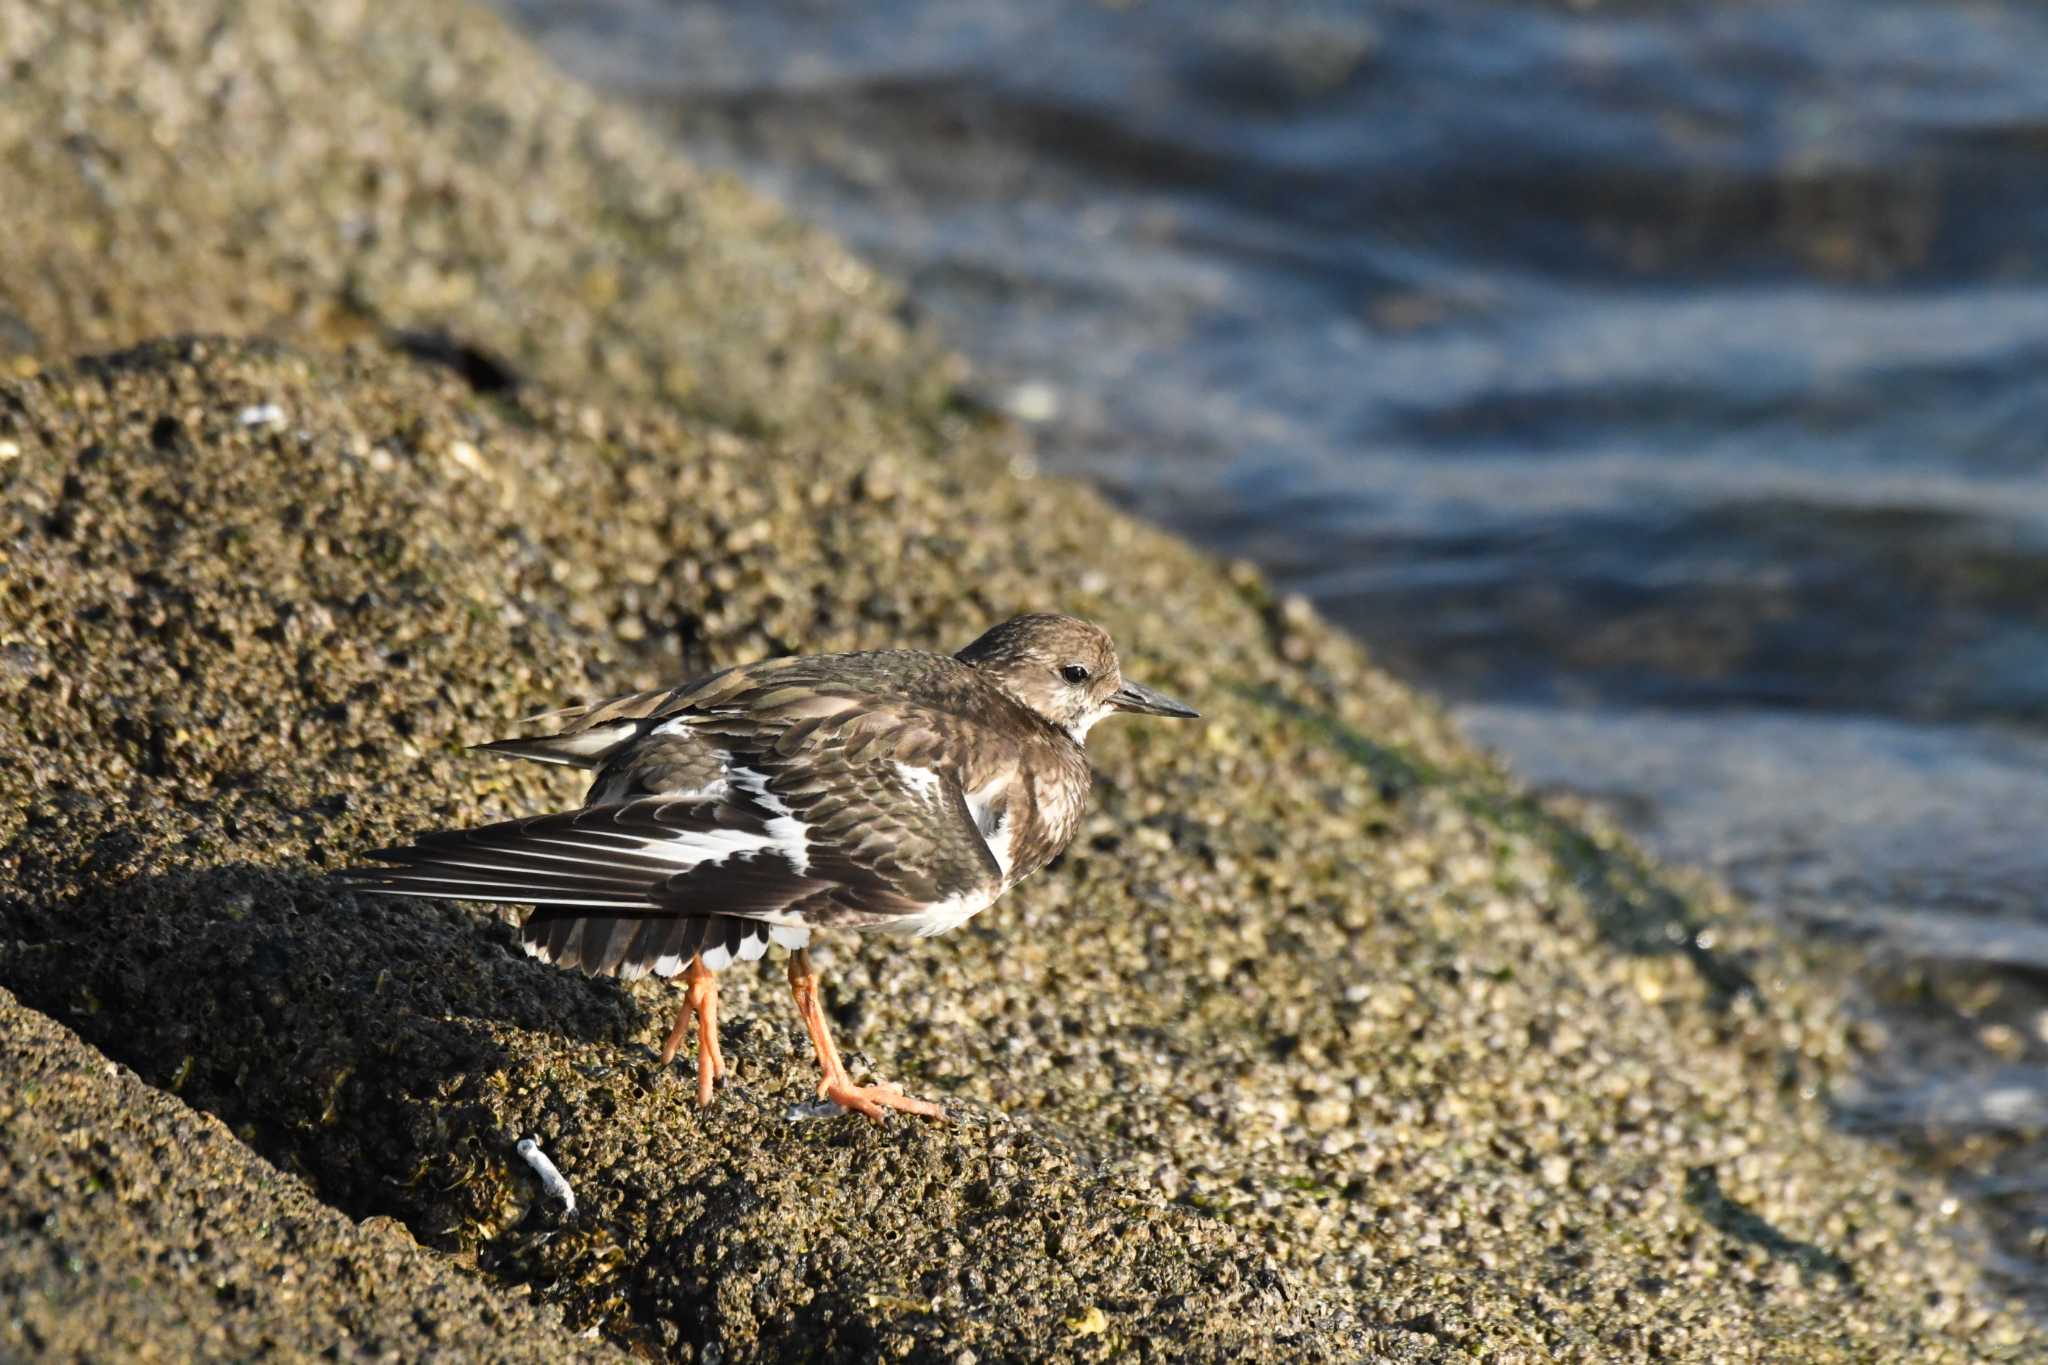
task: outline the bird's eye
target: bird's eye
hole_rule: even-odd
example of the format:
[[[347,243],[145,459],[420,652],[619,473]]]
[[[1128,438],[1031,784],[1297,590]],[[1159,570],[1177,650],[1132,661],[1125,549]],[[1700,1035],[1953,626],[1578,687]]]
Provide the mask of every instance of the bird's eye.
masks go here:
[[[1070,663],[1061,667],[1059,671],[1061,676],[1067,683],[1076,685],[1086,682],[1090,676],[1090,671],[1086,666],[1076,663]]]

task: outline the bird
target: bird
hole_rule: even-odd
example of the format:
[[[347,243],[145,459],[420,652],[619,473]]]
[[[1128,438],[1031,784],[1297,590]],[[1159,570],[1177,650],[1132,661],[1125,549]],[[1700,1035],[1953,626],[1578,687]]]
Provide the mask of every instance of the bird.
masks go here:
[[[856,1086],[832,1040],[809,947],[813,932],[848,931],[931,937],[962,925],[1061,853],[1077,832],[1093,780],[1083,745],[1093,725],[1115,713],[1197,719],[1193,708],[1123,676],[1112,638],[1102,627],[1066,614],[1024,614],[994,626],[953,655],[906,649],[777,657],[529,718],[554,732],[475,745],[493,754],[594,772],[581,808],[420,835],[414,843],[365,854],[375,863],[340,874],[363,893],[531,905],[520,932],[527,955],[595,976],[682,978],[684,1001],[660,1055],[666,1068],[695,1023],[697,1102],[707,1106],[726,1071],[718,1040],[717,973],[736,962],[759,960],[771,944],[789,950],[788,982],[820,1067],[819,1099],[879,1121],[891,1110],[943,1119],[943,1108],[886,1082]]]

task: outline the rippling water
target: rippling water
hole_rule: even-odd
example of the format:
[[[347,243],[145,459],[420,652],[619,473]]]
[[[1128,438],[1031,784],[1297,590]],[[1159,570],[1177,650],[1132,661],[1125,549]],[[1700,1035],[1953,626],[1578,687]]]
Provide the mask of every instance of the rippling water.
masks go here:
[[[1385,662],[1455,700],[1468,726],[1536,780],[1596,794],[1662,850],[1715,867],[1764,904],[1864,938],[1906,963],[1972,964],[1969,989],[1927,986],[1873,1122],[1934,1128],[1958,1115],[2048,1115],[2048,908],[2048,9],[2033,3],[1495,4],[1070,3],[504,0],[571,69],[642,104],[701,161],[730,166],[911,282],[914,300],[978,366],[989,397],[1040,428],[1047,459],[1220,551],[1251,556],[1361,634]]]

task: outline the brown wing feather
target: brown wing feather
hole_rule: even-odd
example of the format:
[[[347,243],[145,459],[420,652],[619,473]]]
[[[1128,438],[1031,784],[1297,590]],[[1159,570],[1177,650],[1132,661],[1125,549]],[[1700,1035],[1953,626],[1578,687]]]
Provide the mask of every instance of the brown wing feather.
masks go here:
[[[860,758],[832,746],[808,751],[800,761],[768,760],[763,765],[767,792],[805,826],[809,876],[830,882],[832,887],[802,906],[807,923],[879,926],[892,919],[920,914],[939,902],[991,901],[1002,887],[1002,871],[976,825],[955,776],[893,758],[883,736]]]
[[[1034,820],[1044,773],[1068,795],[1059,810],[1076,813],[1089,776],[1077,746],[1024,709],[979,671],[945,656],[899,651],[866,655],[794,657],[738,667],[666,689],[627,694],[552,713],[558,734],[487,745],[509,755],[597,770],[587,806],[577,811],[425,836],[415,846],[374,854],[391,865],[344,874],[353,885],[372,892],[533,904],[523,936],[531,953],[589,971],[626,976],[680,970],[693,953],[722,949],[726,956],[757,956],[771,935],[815,926],[944,928],[994,900],[1007,879],[983,832],[1005,822],[1031,832],[1006,844],[1013,879],[1043,864],[1071,834],[1072,819]],[[986,804],[991,790],[1006,792],[1000,811]],[[1010,781],[1020,764],[1041,779]]]

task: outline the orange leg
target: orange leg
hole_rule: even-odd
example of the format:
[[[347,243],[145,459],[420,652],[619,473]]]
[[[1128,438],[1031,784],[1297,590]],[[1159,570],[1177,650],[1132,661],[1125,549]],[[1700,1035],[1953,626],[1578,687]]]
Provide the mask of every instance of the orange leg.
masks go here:
[[[703,966],[700,958],[694,956],[683,974],[686,990],[685,1006],[665,1041],[660,1059],[664,1067],[672,1062],[679,1049],[693,1016],[697,1026],[698,1048],[697,1082],[700,1106],[708,1106],[712,1098],[714,1081],[724,1076],[726,1070],[719,1047],[717,1033],[718,1005],[715,973]]]
[[[907,1096],[891,1084],[881,1083],[867,1087],[853,1085],[834,1045],[819,1000],[819,980],[806,949],[798,949],[789,958],[788,976],[797,1007],[818,1055],[823,1077],[818,1089],[819,1097],[859,1112],[878,1122],[889,1108],[939,1119],[946,1117],[939,1105]]]

